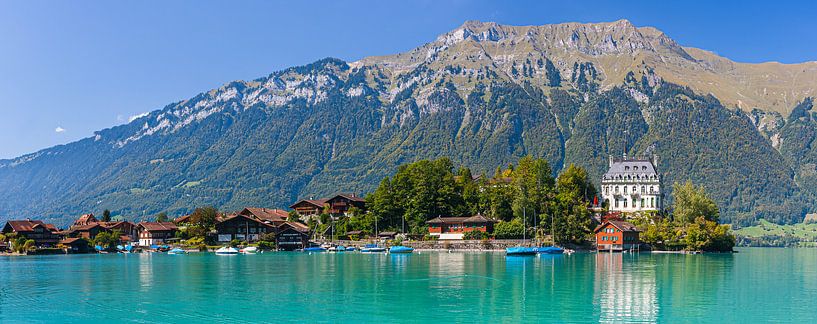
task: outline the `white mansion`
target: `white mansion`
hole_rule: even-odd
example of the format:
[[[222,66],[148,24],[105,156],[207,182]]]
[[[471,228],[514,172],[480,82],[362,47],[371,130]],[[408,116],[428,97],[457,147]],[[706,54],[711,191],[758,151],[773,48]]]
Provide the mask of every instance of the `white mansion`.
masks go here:
[[[628,158],[625,154],[623,158],[609,157],[609,170],[602,176],[601,187],[602,197],[611,212],[623,212],[627,213],[643,211],[659,211],[662,203],[660,177],[656,170],[658,162],[657,156],[653,156],[653,160],[638,158]]]

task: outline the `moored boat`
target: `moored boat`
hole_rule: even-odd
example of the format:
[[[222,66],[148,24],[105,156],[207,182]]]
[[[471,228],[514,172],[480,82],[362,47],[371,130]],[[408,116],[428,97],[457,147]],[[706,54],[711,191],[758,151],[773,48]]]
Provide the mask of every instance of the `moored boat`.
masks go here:
[[[346,247],[346,249],[345,250],[349,252],[357,251],[356,250],[356,248],[354,247]]]
[[[535,255],[539,252],[537,248],[528,247],[516,246],[518,247],[514,247],[506,248],[506,255],[511,256],[516,256]]]
[[[415,250],[413,248],[404,246],[393,246],[389,248],[389,253],[411,253]]]
[[[216,250],[215,253],[217,255],[235,255],[239,253],[240,252],[236,249],[231,247],[225,246]]]
[[[180,248],[173,248],[167,252],[167,254],[174,255],[180,255],[187,254],[187,251],[184,250]]]
[[[386,251],[386,249],[375,244],[365,244],[364,247],[360,249],[360,252],[365,253],[381,253]]]
[[[542,254],[562,254],[566,251],[565,250],[554,246],[549,246],[545,247],[540,247],[535,249],[537,249],[537,253]]]
[[[304,250],[302,251],[306,252],[323,252],[327,251],[327,249],[323,247],[310,247],[302,249]]]
[[[258,248],[254,246],[244,247],[240,252],[243,254],[254,254],[258,253]]]

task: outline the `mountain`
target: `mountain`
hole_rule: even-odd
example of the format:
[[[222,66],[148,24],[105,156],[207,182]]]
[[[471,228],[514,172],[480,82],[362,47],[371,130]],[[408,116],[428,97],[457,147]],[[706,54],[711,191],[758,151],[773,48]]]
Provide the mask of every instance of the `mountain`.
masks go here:
[[[285,207],[298,198],[341,192],[369,192],[400,164],[419,159],[447,156],[484,174],[528,154],[549,159],[556,172],[569,163],[585,166],[596,179],[605,171],[608,155],[659,155],[667,191],[673,182],[690,179],[705,186],[722,207],[722,221],[748,225],[761,218],[778,223],[795,223],[817,208],[817,112],[811,98],[817,89],[817,64],[737,63],[702,50],[682,46],[653,27],[636,27],[623,20],[609,23],[512,26],[472,21],[409,52],[348,62],[329,58],[304,66],[289,68],[252,81],[236,81],[152,112],[129,123],[96,132],[93,137],[0,162],[0,218],[39,217],[61,224],[81,213],[111,209],[114,214],[137,220],[162,211],[177,215],[206,204],[232,210],[245,206]]]

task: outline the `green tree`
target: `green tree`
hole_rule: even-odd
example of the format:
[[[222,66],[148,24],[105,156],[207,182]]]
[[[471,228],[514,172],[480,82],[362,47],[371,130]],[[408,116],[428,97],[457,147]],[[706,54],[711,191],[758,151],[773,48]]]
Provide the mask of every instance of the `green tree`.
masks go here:
[[[294,210],[290,211],[288,213],[287,221],[290,222],[299,222],[300,220],[300,215]]]
[[[525,229],[520,219],[514,219],[510,221],[505,221],[495,224],[494,229],[494,237],[498,239],[519,239],[523,238]]]
[[[190,219],[192,225],[200,227],[208,230],[214,226],[218,215],[218,210],[213,207],[209,206],[205,207],[196,208],[191,215]]]
[[[106,209],[103,212],[102,217],[102,221],[105,222],[110,222],[111,220],[111,214],[110,210]]]
[[[703,187],[697,187],[688,180],[685,184],[681,185],[676,182],[673,186],[673,195],[674,199],[673,210],[673,215],[674,219],[685,224],[693,223],[698,217],[702,217],[706,220],[717,222],[720,214],[717,204],[708,196]]]
[[[168,222],[169,220],[167,214],[164,212],[160,212],[162,213],[157,214],[155,218],[155,221],[158,222]]]
[[[94,244],[100,246],[106,250],[113,250],[119,242],[121,234],[120,230],[115,230],[110,232],[106,231],[101,232],[97,234],[93,240]]]
[[[30,239],[26,240],[25,240],[22,246],[22,248],[20,252],[25,252],[32,251],[36,249],[36,243],[34,240]]]

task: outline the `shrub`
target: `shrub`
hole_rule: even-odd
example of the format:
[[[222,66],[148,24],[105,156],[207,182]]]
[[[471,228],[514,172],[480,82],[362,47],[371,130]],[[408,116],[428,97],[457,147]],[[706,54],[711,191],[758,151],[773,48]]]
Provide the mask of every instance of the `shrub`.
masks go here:
[[[468,240],[481,240],[490,238],[490,236],[488,233],[480,231],[468,231],[470,232],[466,232],[463,236],[463,239]]]
[[[258,248],[262,250],[274,250],[275,248],[275,244],[274,242],[266,241],[259,241],[258,244]]]

